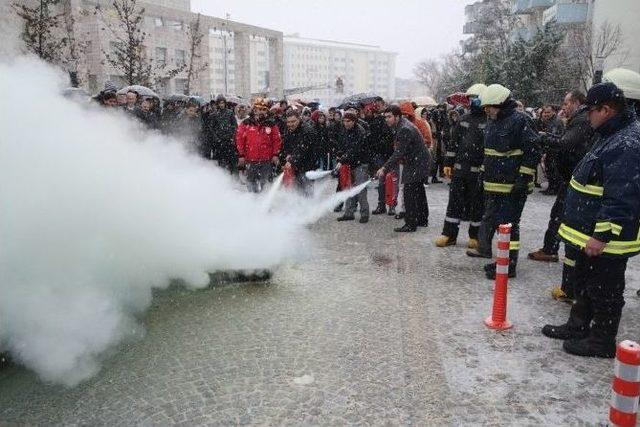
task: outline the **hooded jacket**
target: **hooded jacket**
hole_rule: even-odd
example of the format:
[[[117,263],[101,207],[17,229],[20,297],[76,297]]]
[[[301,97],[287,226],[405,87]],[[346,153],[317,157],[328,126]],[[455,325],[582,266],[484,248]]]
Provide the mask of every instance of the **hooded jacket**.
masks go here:
[[[595,130],[599,138],[590,150],[579,163],[573,173],[567,193],[563,221],[558,234],[569,244],[579,249],[584,249],[590,237],[607,243],[602,256],[629,257],[640,254],[640,125],[632,108],[628,108]]]
[[[415,112],[413,105],[409,102],[402,102],[399,106],[403,115],[406,115],[409,121],[417,127],[419,131],[423,138],[424,142],[428,147],[432,147],[432,132],[429,123],[420,117],[416,117]]]
[[[502,106],[496,120],[487,120],[484,143],[484,159],[483,163],[484,177],[484,189],[486,193],[501,194],[508,194],[512,192],[516,183],[523,181],[527,182],[529,192],[533,191],[533,180],[540,157],[540,149],[538,137],[529,125],[529,121],[524,114],[515,111],[516,104],[514,100],[508,99]]]

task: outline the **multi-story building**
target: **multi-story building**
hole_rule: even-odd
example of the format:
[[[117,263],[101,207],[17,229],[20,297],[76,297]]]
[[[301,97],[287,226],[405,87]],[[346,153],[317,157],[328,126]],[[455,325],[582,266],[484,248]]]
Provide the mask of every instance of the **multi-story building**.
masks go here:
[[[190,52],[189,25],[200,19],[200,31],[204,36],[198,50],[203,69],[191,84],[191,93],[206,97],[220,93],[236,94],[248,98],[255,92],[265,92],[274,97],[282,96],[283,83],[282,74],[283,37],[281,32],[209,16],[196,14],[190,11],[190,0],[147,0],[138,4],[144,11],[142,30],[146,33],[145,50],[154,67],[166,67],[158,72],[160,78],[154,88],[160,95],[185,92],[187,77],[185,70],[174,76],[161,77],[164,71],[178,68],[189,60]],[[122,75],[105,60],[105,54],[113,51],[117,39],[104,22],[116,23],[116,16],[110,8],[111,2],[107,0],[67,0],[62,2],[75,19],[74,32],[76,39],[85,46],[79,70],[79,76],[82,83],[91,93],[101,89],[106,81],[110,80],[124,85]],[[11,10],[2,19],[20,25],[20,19]],[[104,13],[92,13],[99,4]],[[18,0],[30,4],[35,0]]]
[[[383,50],[378,46],[303,38],[296,35],[284,37],[284,74],[285,92],[292,96],[319,101],[325,106],[338,105],[345,96],[360,92],[373,92],[386,99],[395,99],[395,61],[396,53]],[[336,82],[340,78],[343,84],[343,90],[338,89]]]
[[[640,36],[640,28],[637,24],[640,13],[640,1],[636,0],[513,0],[513,13],[518,15],[521,19],[522,25],[513,33],[526,39],[532,37],[538,29],[549,23],[553,23],[562,27],[569,37],[582,33],[592,40],[586,40],[595,50],[597,43],[595,39],[599,36],[604,24],[609,24],[609,29],[614,31],[619,28],[622,38],[620,46],[610,57],[606,58],[603,65],[605,70],[617,67],[624,67],[640,72],[640,45],[636,42]],[[594,51],[594,57],[598,55]]]

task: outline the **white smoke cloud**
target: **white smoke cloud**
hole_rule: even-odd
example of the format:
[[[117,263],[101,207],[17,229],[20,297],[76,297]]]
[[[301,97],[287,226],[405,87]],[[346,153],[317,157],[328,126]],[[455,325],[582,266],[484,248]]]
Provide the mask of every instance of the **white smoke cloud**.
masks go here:
[[[149,306],[152,287],[166,287],[172,278],[180,278],[197,288],[208,284],[207,272],[234,269],[270,268],[308,253],[310,243],[303,222],[316,220],[338,200],[311,208],[298,197],[278,195],[274,201],[281,212],[266,212],[263,200],[235,188],[226,173],[187,153],[180,144],[142,131],[136,124],[118,114],[95,108],[84,107],[58,96],[64,76],[34,59],[18,58],[10,64],[0,63],[0,288],[0,350],[7,351],[22,364],[38,373],[43,380],[72,386],[98,372],[101,354],[128,336],[142,331],[133,317]]]

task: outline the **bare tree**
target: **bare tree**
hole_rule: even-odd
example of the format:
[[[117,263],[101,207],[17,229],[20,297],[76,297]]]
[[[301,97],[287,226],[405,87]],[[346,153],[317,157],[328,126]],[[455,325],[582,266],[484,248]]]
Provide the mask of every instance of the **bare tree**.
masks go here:
[[[609,21],[605,21],[594,31],[593,27],[588,26],[582,31],[573,31],[568,34],[569,52],[574,53],[569,59],[570,64],[575,68],[575,73],[581,76],[582,85],[585,90],[590,86],[595,73],[596,63],[598,59],[606,61],[614,56],[619,58],[615,65],[620,65],[625,62],[629,54],[628,50],[623,49],[625,39],[622,31],[620,25],[612,25]]]
[[[107,63],[114,69],[122,74],[126,84],[138,84],[148,86],[155,86],[160,80],[173,77],[185,68],[183,64],[174,68],[168,68],[166,58],[164,61],[154,60],[148,56],[145,44],[148,35],[142,28],[145,9],[137,6],[137,0],[112,0],[112,6],[115,16],[112,20],[100,6],[96,6],[96,10],[105,25],[103,31],[109,31],[115,40],[111,45],[109,52],[103,50]]]
[[[186,94],[190,94],[192,82],[197,79],[201,71],[207,68],[208,64],[206,63],[201,63],[202,54],[201,53],[201,46],[204,35],[200,28],[200,14],[198,14],[196,20],[189,24],[188,33],[189,43],[189,55],[188,64],[186,64],[186,84],[185,86]]]
[[[441,62],[435,59],[427,59],[415,65],[413,72],[417,79],[429,90],[431,95],[435,96],[440,90],[443,77],[442,72],[442,67]]]
[[[36,6],[30,7],[24,4],[13,3],[12,6],[16,13],[23,21],[23,30],[21,35],[26,47],[28,51],[35,54],[45,61],[56,64],[60,61],[62,49],[66,46],[68,42],[67,38],[62,36],[60,29],[62,14],[55,10],[60,0],[39,0]]]
[[[64,36],[67,41],[65,51],[61,58],[61,65],[66,69],[69,74],[71,86],[77,87],[81,84],[80,74],[80,70],[86,61],[86,54],[89,44],[86,38],[83,42],[76,37],[76,22],[73,14],[71,0],[63,0],[63,28]]]

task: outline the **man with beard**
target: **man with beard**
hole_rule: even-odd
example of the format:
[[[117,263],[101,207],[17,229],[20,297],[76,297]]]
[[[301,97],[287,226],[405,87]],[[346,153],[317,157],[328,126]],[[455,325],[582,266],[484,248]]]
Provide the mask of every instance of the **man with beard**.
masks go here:
[[[236,133],[236,146],[238,154],[238,168],[247,167],[247,185],[250,192],[260,192],[272,174],[273,166],[279,164],[279,155],[282,144],[280,133],[276,124],[268,115],[269,108],[267,102],[264,98],[255,98],[251,114],[239,126]]]
[[[305,173],[315,169],[318,151],[316,135],[310,122],[303,122],[298,111],[291,110],[286,115],[286,129],[283,138],[283,146],[287,146],[291,147],[291,152],[286,157],[286,162],[283,169],[292,168],[295,175],[295,182],[298,189],[305,195],[309,196],[311,193],[311,182],[305,177]]]
[[[428,223],[428,216],[429,212],[424,185],[427,181],[429,173],[428,167],[430,162],[430,156],[429,151],[419,130],[407,119],[403,117],[401,109],[398,105],[391,105],[384,110],[385,123],[394,131],[394,152],[384,165],[377,171],[377,175],[380,179],[385,176],[386,172],[397,166],[400,161],[405,161],[402,175],[405,209],[405,226],[393,229],[397,232],[415,232],[418,226],[426,227]]]
[[[564,131],[564,126],[562,122],[557,116],[555,109],[552,105],[545,105],[542,110],[541,117],[538,123],[538,132],[542,140],[545,153],[544,160],[545,171],[548,182],[548,188],[540,193],[547,195],[557,195],[561,184],[562,179],[559,175],[557,165],[557,151],[554,146]]]

